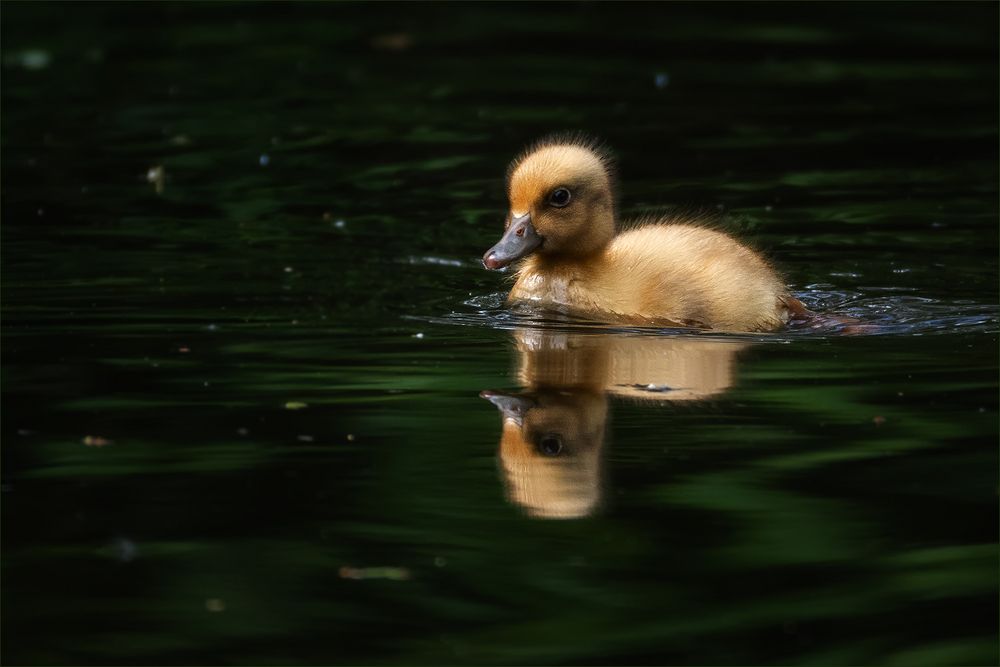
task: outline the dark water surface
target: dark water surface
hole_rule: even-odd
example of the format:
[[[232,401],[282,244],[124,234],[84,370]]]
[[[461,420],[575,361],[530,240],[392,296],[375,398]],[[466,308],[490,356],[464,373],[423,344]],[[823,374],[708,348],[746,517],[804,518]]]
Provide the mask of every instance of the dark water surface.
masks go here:
[[[998,574],[997,4],[415,6],[118,4],[77,6],[3,3],[3,382],[3,663],[8,664],[370,664],[732,663],[997,664]],[[507,311],[502,277],[484,271],[477,260],[499,235],[505,210],[502,176],[507,160],[529,140],[562,128],[602,135],[617,152],[626,216],[678,206],[724,213],[722,225],[767,252],[810,308],[852,315],[873,326],[857,336],[828,327],[746,337],[616,328]],[[505,427],[482,392],[514,416]]]

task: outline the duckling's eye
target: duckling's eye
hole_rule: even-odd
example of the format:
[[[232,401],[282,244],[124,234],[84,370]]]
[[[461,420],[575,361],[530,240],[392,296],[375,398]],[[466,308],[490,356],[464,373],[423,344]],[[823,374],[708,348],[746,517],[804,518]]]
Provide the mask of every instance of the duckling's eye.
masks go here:
[[[562,452],[563,446],[560,436],[554,434],[550,434],[542,437],[539,441],[537,447],[538,451],[544,456],[549,457],[556,457]]]
[[[561,208],[567,206],[571,199],[571,193],[567,188],[561,187],[556,189],[550,194],[549,203],[552,206]]]

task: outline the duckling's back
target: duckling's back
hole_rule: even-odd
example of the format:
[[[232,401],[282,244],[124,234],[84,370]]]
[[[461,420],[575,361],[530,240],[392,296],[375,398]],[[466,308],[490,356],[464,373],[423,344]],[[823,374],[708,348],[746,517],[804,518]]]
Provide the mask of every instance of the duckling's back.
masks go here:
[[[607,264],[618,269],[614,271],[620,282],[619,293],[634,295],[630,310],[649,319],[665,318],[682,323],[700,324],[716,329],[751,331],[773,330],[788,322],[788,310],[784,301],[787,291],[775,272],[762,257],[723,233],[695,225],[662,221],[633,228],[616,235],[606,252]]]

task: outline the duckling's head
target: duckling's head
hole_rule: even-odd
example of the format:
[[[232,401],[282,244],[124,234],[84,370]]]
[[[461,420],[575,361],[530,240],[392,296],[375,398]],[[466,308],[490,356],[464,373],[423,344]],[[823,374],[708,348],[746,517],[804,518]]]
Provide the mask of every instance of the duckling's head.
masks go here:
[[[502,416],[502,431],[499,450],[508,498],[534,516],[548,518],[576,518],[589,515],[596,509],[601,496],[600,461],[607,415],[607,400],[603,394],[582,390],[565,390],[548,388],[529,393],[513,394],[485,391],[479,395],[497,406]]]
[[[488,269],[498,269],[533,253],[548,257],[582,258],[593,254],[603,248],[613,238],[615,226],[615,211],[613,185],[609,159],[594,141],[577,137],[555,137],[538,142],[513,161],[508,170],[507,190],[510,207],[502,239],[484,255],[483,262]]]

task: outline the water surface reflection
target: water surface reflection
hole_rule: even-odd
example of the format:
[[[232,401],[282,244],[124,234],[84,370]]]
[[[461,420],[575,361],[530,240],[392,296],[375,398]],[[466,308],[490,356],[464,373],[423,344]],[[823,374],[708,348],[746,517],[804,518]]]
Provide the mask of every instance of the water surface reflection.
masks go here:
[[[577,518],[589,515],[599,506],[602,494],[601,465],[609,412],[609,395],[652,406],[681,402],[696,403],[726,392],[734,383],[737,356],[748,344],[707,338],[587,334],[522,327],[512,333],[517,356],[515,379],[524,389],[516,394],[486,390],[479,394],[500,409],[502,425],[499,454],[508,499],[525,509],[529,515],[546,518]]]

